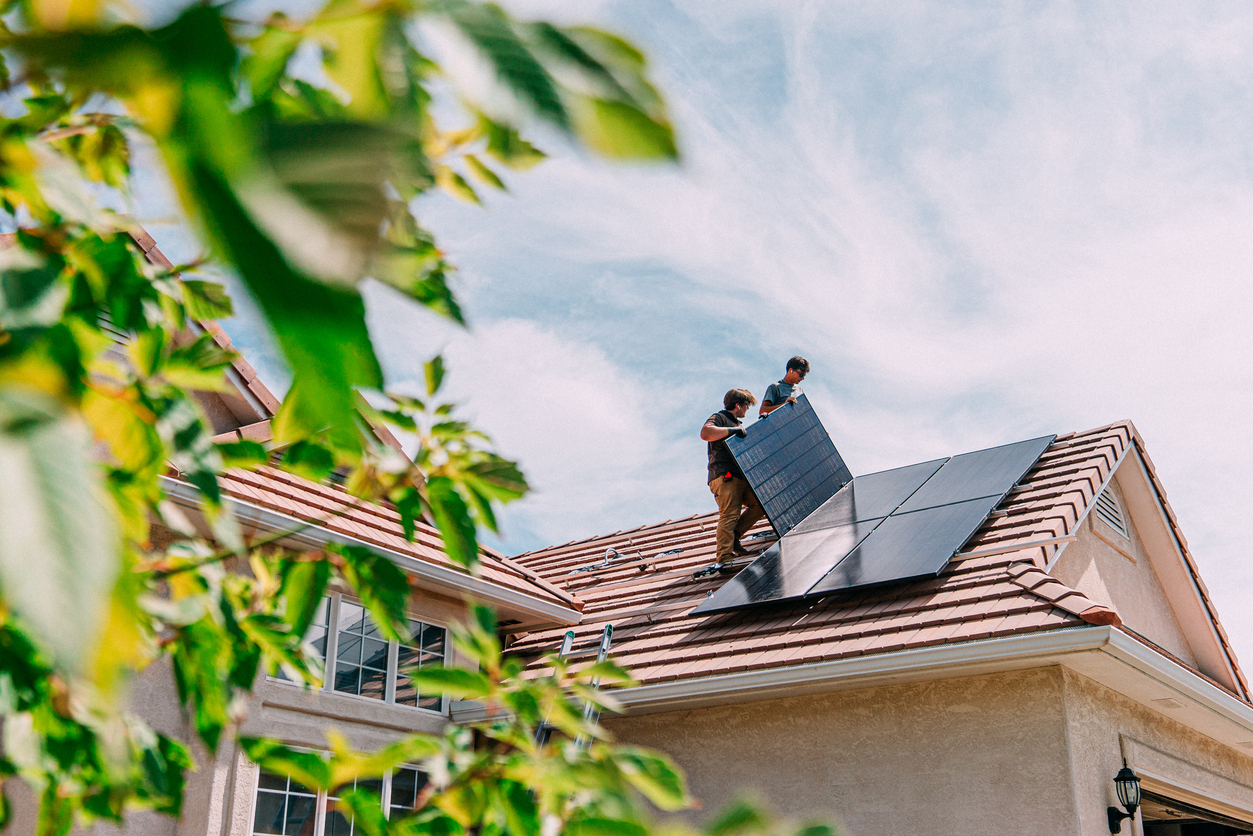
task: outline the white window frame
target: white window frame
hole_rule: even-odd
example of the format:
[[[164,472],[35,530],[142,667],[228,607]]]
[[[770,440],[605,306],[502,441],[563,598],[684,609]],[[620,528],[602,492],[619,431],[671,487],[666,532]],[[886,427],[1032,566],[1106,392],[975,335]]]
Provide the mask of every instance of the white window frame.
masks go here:
[[[324,836],[330,793],[324,790],[311,791],[315,797],[313,832],[314,836]],[[260,776],[266,770],[255,764],[256,769],[253,781],[252,802],[248,820],[248,834],[251,836],[256,833],[256,815],[260,791]],[[382,791],[380,795],[380,801],[385,818],[390,819],[393,770],[388,770],[382,778]],[[326,756],[330,753],[301,747],[291,747],[297,750]],[[420,766],[415,764],[405,764],[401,767],[423,772]]]
[[[400,642],[388,639],[387,672],[384,687],[384,698],[380,700],[369,696],[337,691],[334,687],[334,670],[338,649],[340,604],[344,599],[357,606],[365,607],[358,599],[343,593],[328,591],[325,596],[330,600],[323,682],[318,690],[336,697],[363,700],[373,704],[384,704],[431,715],[448,716],[449,702],[447,696],[441,696],[439,710],[395,703],[395,687],[398,674],[398,655]],[[448,663],[451,647],[449,625],[445,622],[422,615],[406,613],[407,618],[444,630],[444,664]],[[299,682],[274,676],[267,676],[270,681],[303,688]]]

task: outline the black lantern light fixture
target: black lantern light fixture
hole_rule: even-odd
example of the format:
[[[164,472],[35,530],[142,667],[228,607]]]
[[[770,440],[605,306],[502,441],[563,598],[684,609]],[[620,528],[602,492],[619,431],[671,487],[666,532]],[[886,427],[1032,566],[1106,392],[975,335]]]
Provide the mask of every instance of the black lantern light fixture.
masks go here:
[[[1123,766],[1114,778],[1117,795],[1119,801],[1127,812],[1123,812],[1112,806],[1107,809],[1109,826],[1111,834],[1120,833],[1122,819],[1133,819],[1141,801],[1140,779],[1127,765],[1124,758]]]

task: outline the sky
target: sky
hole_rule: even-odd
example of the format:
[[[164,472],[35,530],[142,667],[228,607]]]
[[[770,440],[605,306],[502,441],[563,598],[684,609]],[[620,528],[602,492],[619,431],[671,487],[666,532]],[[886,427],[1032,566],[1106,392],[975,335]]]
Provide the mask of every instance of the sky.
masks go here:
[[[459,268],[458,289],[473,326],[458,332],[381,286],[366,287],[370,324],[393,389],[418,389],[424,359],[441,350],[450,364],[449,390],[505,454],[520,461],[535,491],[503,511],[501,548],[509,553],[714,510],[698,429],[732,386],[762,394],[795,353],[813,364],[804,388],[853,473],[864,473],[1050,433],[1066,433],[1131,418],[1141,433],[1238,654],[1253,661],[1253,575],[1242,536],[1253,501],[1253,369],[1249,323],[1253,320],[1253,6],[1237,3],[876,3],[739,0],[507,2],[519,15],[600,24],[642,45],[672,109],[683,157],[680,165],[610,165],[551,139],[549,162],[506,178],[510,189],[477,208],[440,195],[423,199],[417,212]],[[250,360],[272,379],[284,376],[252,317],[225,323]]]

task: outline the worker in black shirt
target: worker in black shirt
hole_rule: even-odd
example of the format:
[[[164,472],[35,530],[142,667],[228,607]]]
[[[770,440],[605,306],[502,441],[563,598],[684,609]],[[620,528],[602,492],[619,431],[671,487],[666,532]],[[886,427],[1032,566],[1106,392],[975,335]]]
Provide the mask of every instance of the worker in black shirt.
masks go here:
[[[708,443],[708,474],[710,490],[716,498],[720,513],[717,535],[716,562],[720,565],[729,565],[736,555],[751,554],[740,543],[741,536],[763,517],[765,512],[727,446],[726,439],[732,435],[745,437],[747,433],[741,423],[751,405],[756,403],[755,397],[748,390],[732,389],[724,396],[724,409],[710,416],[701,429],[700,438]]]

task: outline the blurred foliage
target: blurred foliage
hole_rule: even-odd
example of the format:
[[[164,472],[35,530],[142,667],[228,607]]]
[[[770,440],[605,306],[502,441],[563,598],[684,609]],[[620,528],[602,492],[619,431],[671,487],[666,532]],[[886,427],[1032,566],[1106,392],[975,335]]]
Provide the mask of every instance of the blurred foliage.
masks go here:
[[[366,324],[359,283],[373,277],[456,323],[465,323],[444,255],[415,215],[418,198],[436,188],[474,202],[546,157],[524,134],[542,126],[556,140],[611,158],[673,160],[678,155],[665,108],[638,49],[606,31],[516,20],[494,5],[452,0],[334,0],[307,19],[237,20],[212,3],[190,6],[169,23],[147,28],[120,21],[98,0],[0,0],[0,222],[17,231],[0,245],[0,780],[23,779],[40,799],[39,834],[64,834],[74,825],[148,809],[179,816],[190,755],[187,743],[154,731],[125,707],[135,673],[166,660],[193,733],[211,754],[238,726],[249,690],[264,671],[310,685],[322,681],[321,662],[303,640],[324,594],[332,587],[352,591],[387,637],[407,640],[408,578],[393,562],[361,547],[295,553],[278,545],[288,531],[247,539],[222,495],[218,479],[227,467],[277,467],[314,480],[339,479],[352,497],[395,506],[408,538],[430,521],[440,528],[450,558],[475,572],[478,528],[496,529],[495,505],[525,494],[526,480],[442,398],[443,361],[431,360],[422,393],[388,394]],[[575,673],[554,660],[552,675],[524,680],[520,662],[502,660],[492,613],[476,609],[457,646],[477,669],[413,672],[425,689],[487,701],[493,720],[438,737],[414,736],[376,753],[355,752],[333,737],[327,759],[289,750],[275,741],[243,740],[251,758],[328,790],[403,762],[423,761],[437,779],[421,811],[403,820],[383,819],[377,799],[348,791],[341,797],[365,833],[641,834],[648,828],[639,800],[670,811],[689,804],[682,779],[663,756],[614,745],[573,706],[583,699],[614,708],[589,682],[624,678],[610,663]],[[146,147],[154,155],[216,266],[237,275],[259,307],[294,376],[274,424],[275,443],[215,440],[200,394],[226,388],[234,356],[201,323],[233,314],[225,287],[146,258],[151,242],[129,218],[99,208],[99,199],[129,200],[135,154]],[[417,441],[412,460],[379,440],[388,427]],[[767,827],[741,810],[711,836]],[[545,719],[558,733],[541,747],[534,732]]]

